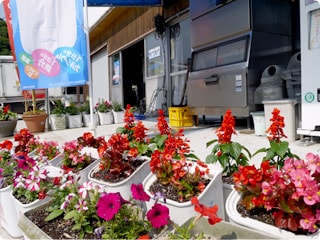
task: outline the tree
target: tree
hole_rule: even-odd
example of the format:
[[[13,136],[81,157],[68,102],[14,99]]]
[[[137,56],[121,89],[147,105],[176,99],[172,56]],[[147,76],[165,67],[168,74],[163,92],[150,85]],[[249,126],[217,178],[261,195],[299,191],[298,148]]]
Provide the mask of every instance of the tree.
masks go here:
[[[5,21],[1,17],[0,19],[0,55],[12,55],[10,45],[8,36],[7,25]]]

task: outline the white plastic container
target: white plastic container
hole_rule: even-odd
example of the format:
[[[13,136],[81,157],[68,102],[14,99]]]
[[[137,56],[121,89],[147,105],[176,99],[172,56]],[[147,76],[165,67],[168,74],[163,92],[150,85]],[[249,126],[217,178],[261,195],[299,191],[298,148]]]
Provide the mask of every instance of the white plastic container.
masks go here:
[[[253,118],[254,128],[255,131],[255,135],[260,136],[265,136],[266,125],[265,114],[262,110],[261,112],[252,112],[251,114]]]

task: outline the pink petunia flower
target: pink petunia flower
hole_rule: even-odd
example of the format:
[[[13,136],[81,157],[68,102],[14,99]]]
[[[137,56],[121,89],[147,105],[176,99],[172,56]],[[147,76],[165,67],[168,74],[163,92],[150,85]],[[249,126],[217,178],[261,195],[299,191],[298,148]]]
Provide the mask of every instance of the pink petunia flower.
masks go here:
[[[133,199],[138,200],[144,201],[148,201],[150,200],[150,196],[144,191],[143,186],[141,183],[139,184],[132,184],[131,186],[131,190]]]
[[[102,218],[107,221],[111,220],[117,214],[120,209],[122,205],[122,198],[120,194],[118,193],[108,193],[100,198],[97,204],[97,212],[98,216]]]
[[[153,227],[156,228],[160,228],[163,226],[167,225],[170,218],[169,215],[169,210],[166,206],[156,203],[147,213],[147,218],[150,222]]]

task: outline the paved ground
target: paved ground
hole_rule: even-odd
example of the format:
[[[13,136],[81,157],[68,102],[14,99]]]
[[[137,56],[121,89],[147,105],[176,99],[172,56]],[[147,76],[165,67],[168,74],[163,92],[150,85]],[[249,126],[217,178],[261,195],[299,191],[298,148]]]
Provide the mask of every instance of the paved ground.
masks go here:
[[[221,125],[218,119],[208,119],[205,124],[202,120],[198,126],[184,128],[186,138],[190,140],[190,145],[195,154],[201,159],[205,160],[205,157],[209,154],[211,149],[206,147],[206,143],[211,140],[216,138],[214,130]],[[247,129],[246,123],[238,124],[237,122],[237,130],[238,134],[233,136],[232,140],[240,143],[248,148],[252,153],[263,147],[269,147],[268,139],[264,136],[256,136],[254,129]],[[88,127],[83,128],[69,129],[64,130],[48,131],[48,130],[43,133],[36,134],[42,139],[58,141],[61,145],[65,142],[75,139],[80,136],[85,132],[90,131]],[[304,141],[297,140],[290,142],[290,148],[292,152],[303,158],[308,152],[319,153],[320,149],[320,143],[316,143],[311,145],[306,145]],[[97,126],[96,131],[95,130],[96,136],[105,136],[107,137],[114,133],[117,127],[124,125],[122,124],[113,124],[111,125],[107,125]],[[156,118],[148,118],[143,121],[145,125],[149,130],[150,133],[156,131]],[[258,155],[251,160],[251,164],[260,164],[262,155]],[[11,238],[0,227],[0,240]],[[18,130],[25,127],[23,120],[19,120],[16,130]],[[0,138],[0,141],[4,140],[6,138]],[[8,137],[7,139],[12,139],[12,137]]]

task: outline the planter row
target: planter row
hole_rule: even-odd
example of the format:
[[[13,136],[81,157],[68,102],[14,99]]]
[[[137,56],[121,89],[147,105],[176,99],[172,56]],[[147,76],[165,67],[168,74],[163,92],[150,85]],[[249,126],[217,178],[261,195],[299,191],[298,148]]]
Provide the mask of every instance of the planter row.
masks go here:
[[[204,191],[197,197],[202,204],[209,206],[217,204],[219,208],[218,215],[226,221],[227,217],[230,222],[223,221],[213,226],[209,225],[206,220],[198,222],[194,231],[203,232],[208,235],[224,238],[241,239],[319,239],[319,234],[304,236],[298,236],[294,234],[260,222],[256,220],[241,217],[236,210],[236,206],[241,196],[234,190],[230,186],[226,187],[222,183],[221,171],[211,168],[210,182]],[[6,219],[6,221],[1,221],[1,226],[5,228],[12,237],[20,237],[22,233],[26,239],[40,239],[49,237],[44,233],[25,216],[25,212],[44,204],[49,199],[38,201],[35,204],[24,206],[16,200],[12,201],[3,199],[3,191],[8,197],[11,188],[7,188],[0,192],[1,195],[0,200],[0,210],[2,210],[0,217]],[[128,178],[118,183],[108,183],[94,178],[93,173],[98,171],[98,160],[97,160],[80,172],[81,178],[81,183],[89,180],[98,185],[102,185],[106,188],[107,192],[120,192],[125,199],[131,197],[130,188],[132,183],[138,184],[142,182],[144,189],[151,199],[147,204],[147,209],[150,209],[154,203],[153,196],[148,189],[150,185],[154,182],[156,178],[154,174],[150,173],[149,160],[147,160]],[[180,225],[186,224],[187,220],[191,221],[197,214],[194,210],[194,206],[189,202],[180,203],[167,199],[165,204],[161,198],[159,201],[164,204],[169,208],[171,220]],[[58,167],[49,166],[49,168],[55,168],[59,169],[59,161],[55,161]],[[9,206],[9,203],[18,204],[18,206]],[[227,189],[228,193],[223,193],[223,189]],[[11,219],[6,215],[10,215]],[[59,172],[51,171],[60,174]]]
[[[60,130],[68,128],[73,128],[88,127],[90,122],[91,122],[91,115],[82,113],[83,114],[75,115],[68,115],[60,114],[62,115],[52,114],[49,116],[50,120],[51,128],[53,130]],[[96,125],[104,125],[116,123],[122,123],[124,118],[124,112],[117,112],[111,111],[113,112],[103,113],[98,112],[93,115],[94,120]]]

